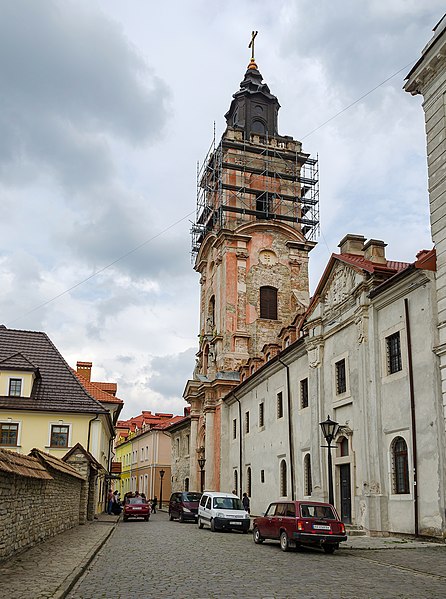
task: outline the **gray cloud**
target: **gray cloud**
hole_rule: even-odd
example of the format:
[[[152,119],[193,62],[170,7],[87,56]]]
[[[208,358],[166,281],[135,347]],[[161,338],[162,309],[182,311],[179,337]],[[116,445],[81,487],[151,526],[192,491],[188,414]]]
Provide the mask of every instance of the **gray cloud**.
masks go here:
[[[366,3],[348,0],[341,3],[328,1],[316,2],[309,0],[301,0],[295,10],[282,44],[282,54],[296,53],[298,60],[306,59],[317,61],[334,87],[339,88],[353,97],[366,91],[401,67],[416,60],[421,49],[413,41],[418,38],[427,40],[433,26],[432,15],[437,6],[439,20],[444,12],[444,2],[440,0],[431,0],[428,4],[416,1],[384,3],[380,0],[372,0]],[[405,73],[388,84],[401,88],[401,80]],[[309,23],[317,23],[317,26],[305,26]]]
[[[106,137],[115,136],[132,143],[146,142],[158,137],[166,121],[169,92],[165,83],[157,77],[127,40],[118,25],[99,13],[80,9],[79,4],[63,1],[29,2],[25,0],[3,0],[0,10],[0,70],[2,74],[2,92],[0,96],[0,168],[5,181],[11,166],[21,162],[25,171],[28,162],[35,162],[55,176],[62,184],[72,189],[82,188],[110,177],[113,170],[111,157]]]
[[[167,356],[154,357],[151,361],[151,368],[153,372],[148,381],[148,387],[166,397],[176,398],[181,397],[187,380],[191,378],[193,369],[195,365],[195,355],[198,348],[190,348],[180,353]]]

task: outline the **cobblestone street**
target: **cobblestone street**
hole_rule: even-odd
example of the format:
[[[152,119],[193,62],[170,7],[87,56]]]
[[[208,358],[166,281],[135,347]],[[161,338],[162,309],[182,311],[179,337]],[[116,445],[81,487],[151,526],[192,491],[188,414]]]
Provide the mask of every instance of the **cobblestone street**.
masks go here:
[[[195,524],[169,523],[167,514],[159,512],[152,516],[150,522],[121,522],[68,597],[72,599],[146,599],[154,597],[199,598],[282,598],[286,597],[313,598],[411,598],[422,599],[443,598],[446,593],[446,574],[444,568],[446,557],[446,547],[442,545],[414,548],[404,548],[404,544],[394,549],[361,550],[343,549],[331,556],[315,550],[306,549],[283,553],[277,543],[269,542],[259,546],[253,543],[252,536],[235,533],[213,533],[208,529],[199,530]]]

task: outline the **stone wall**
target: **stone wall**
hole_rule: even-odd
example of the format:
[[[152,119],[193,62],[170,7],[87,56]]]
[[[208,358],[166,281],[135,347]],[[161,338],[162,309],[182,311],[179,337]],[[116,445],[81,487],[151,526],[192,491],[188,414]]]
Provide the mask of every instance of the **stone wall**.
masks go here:
[[[46,479],[25,475],[15,472],[8,473],[0,470],[0,561],[79,524],[81,497],[85,483],[81,478],[53,469],[48,469],[50,477]]]

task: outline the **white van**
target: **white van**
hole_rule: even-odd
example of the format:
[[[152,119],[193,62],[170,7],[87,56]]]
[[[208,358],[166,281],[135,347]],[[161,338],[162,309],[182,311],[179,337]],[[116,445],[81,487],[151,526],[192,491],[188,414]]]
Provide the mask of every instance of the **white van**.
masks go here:
[[[222,530],[240,530],[244,533],[248,533],[250,526],[250,516],[244,509],[241,500],[236,495],[228,493],[212,492],[205,491],[200,499],[198,511],[198,525],[201,530],[206,525],[210,526],[211,531]]]

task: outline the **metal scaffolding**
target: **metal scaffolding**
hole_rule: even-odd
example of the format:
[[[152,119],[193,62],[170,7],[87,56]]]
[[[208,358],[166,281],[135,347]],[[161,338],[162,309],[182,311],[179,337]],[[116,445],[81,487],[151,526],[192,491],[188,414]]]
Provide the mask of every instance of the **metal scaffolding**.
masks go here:
[[[286,137],[276,137],[272,138],[255,136],[249,141],[243,140],[236,132],[232,135],[225,135],[216,146],[215,137],[201,166],[197,166],[197,198],[196,217],[191,229],[192,241],[192,260],[195,258],[207,234],[211,232],[217,233],[221,229],[233,230],[245,222],[266,220],[280,221],[293,225],[298,224],[300,231],[307,240],[315,240],[319,233],[319,191],[318,160],[309,157],[309,155],[297,150],[298,142]]]

